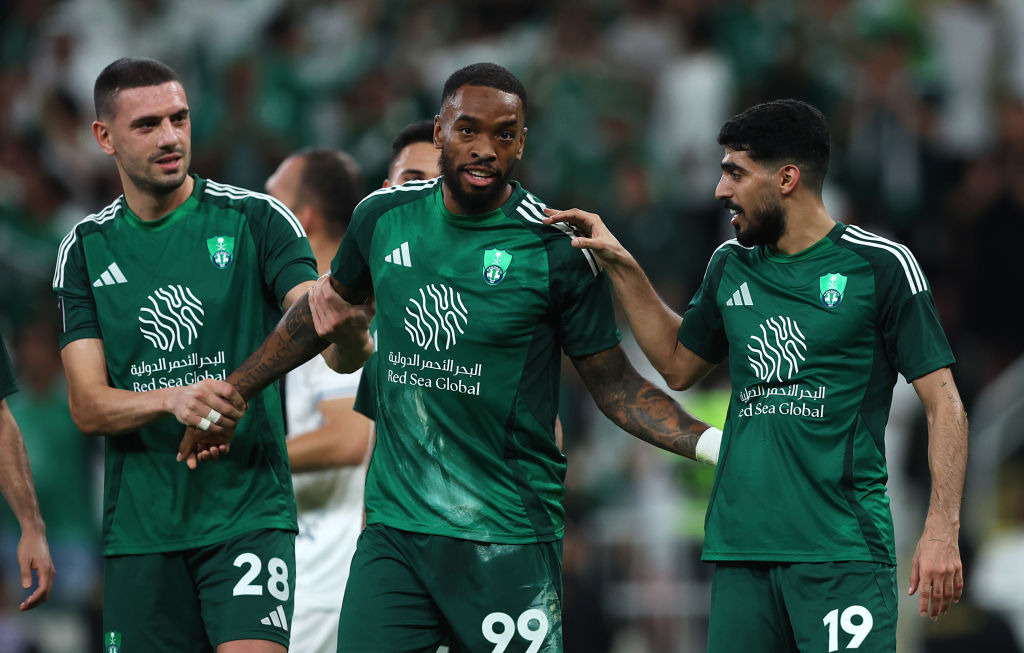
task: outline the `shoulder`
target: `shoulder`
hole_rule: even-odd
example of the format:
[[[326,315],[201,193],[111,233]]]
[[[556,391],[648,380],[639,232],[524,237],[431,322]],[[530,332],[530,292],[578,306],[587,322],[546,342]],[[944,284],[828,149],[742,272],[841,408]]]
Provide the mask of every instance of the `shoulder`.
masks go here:
[[[59,287],[63,285],[63,280],[64,269],[67,263],[69,255],[77,242],[92,233],[98,232],[109,227],[117,217],[121,216],[123,209],[123,195],[115,200],[101,211],[91,214],[76,224],[62,240],[58,248],[56,270],[53,282],[54,287]]]
[[[517,185],[517,193],[513,194],[512,204],[508,213],[510,218],[518,221],[537,236],[546,248],[553,265],[584,268],[597,277],[602,269],[591,251],[586,249],[575,249],[570,242],[580,233],[572,226],[564,223],[549,225],[542,223],[545,217],[544,210],[548,206],[530,192]]]
[[[737,239],[733,238],[725,241],[718,246],[712,254],[710,258],[704,276],[720,274],[729,261],[736,261],[744,263],[750,260],[754,256],[755,248],[742,246]]]
[[[857,254],[871,265],[877,278],[891,278],[901,285],[905,285],[912,295],[928,290],[927,280],[918,262],[908,247],[895,241],[885,238],[853,225],[847,225],[835,243]]]
[[[299,221],[294,215],[282,202],[270,195],[211,180],[196,180],[203,184],[201,201],[222,209],[237,211],[245,214],[247,218],[259,218],[282,221],[300,237],[306,235]]]
[[[378,217],[395,208],[415,202],[431,196],[440,185],[440,177],[434,179],[410,181],[404,184],[379,189],[371,193],[361,200],[354,211],[353,217],[362,216],[364,220],[368,217]]]

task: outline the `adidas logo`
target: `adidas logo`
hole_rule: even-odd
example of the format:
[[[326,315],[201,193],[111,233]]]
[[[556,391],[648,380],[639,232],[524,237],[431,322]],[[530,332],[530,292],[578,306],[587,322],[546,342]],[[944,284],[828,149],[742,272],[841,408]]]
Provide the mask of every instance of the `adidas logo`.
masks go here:
[[[261,621],[261,624],[266,625],[272,625],[281,628],[286,631],[288,631],[288,627],[286,617],[282,606],[278,605],[276,609],[269,613],[268,617],[264,617]]]
[[[106,270],[91,284],[95,287],[107,286],[127,283],[127,280],[115,262],[110,264]]]
[[[411,261],[408,241],[404,242],[390,254],[385,257],[385,261],[391,263],[407,267],[411,267]]]
[[[749,291],[747,282],[743,282],[738,290],[734,292],[732,297],[726,301],[726,306],[753,306],[754,304]]]

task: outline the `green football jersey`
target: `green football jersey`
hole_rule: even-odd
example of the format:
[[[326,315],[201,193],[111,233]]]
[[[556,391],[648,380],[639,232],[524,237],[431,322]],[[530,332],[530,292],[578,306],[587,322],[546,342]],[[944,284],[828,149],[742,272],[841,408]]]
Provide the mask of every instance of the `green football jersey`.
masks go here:
[[[0,400],[18,391],[18,387],[13,372],[10,360],[2,337],[0,337]]]
[[[261,342],[281,317],[281,299],[296,285],[316,278],[315,263],[301,224],[281,203],[270,197],[197,177],[193,194],[173,212],[156,221],[142,221],[131,212],[122,196],[104,210],[81,221],[61,243],[53,285],[64,315],[61,346],[80,338],[102,338],[111,386],[137,392],[188,385],[208,378],[225,379]],[[276,383],[252,399],[236,431],[229,456],[191,471],[174,459],[184,428],[170,414],[130,434],[106,438],[103,533],[105,555],[112,555],[180,550],[222,541],[248,531],[265,528],[296,529],[295,508],[287,459],[280,397]]]
[[[592,355],[616,345],[620,338],[614,319],[609,283],[589,252],[573,249],[565,231],[541,224],[543,204],[515,183],[509,200],[491,214],[459,216],[444,209],[439,178],[376,191],[359,204],[333,263],[334,278],[353,289],[374,289],[377,310],[376,397],[377,438],[368,473],[366,492],[367,521],[404,530],[487,542],[520,543],[558,540],[564,531],[563,506],[565,459],[556,445],[553,430],[557,407],[561,350],[573,357]]]
[[[732,392],[713,493],[707,511],[703,559],[715,561],[871,561],[895,564],[892,521],[885,485],[884,433],[897,372],[912,380],[953,363],[953,357],[937,317],[931,292],[918,263],[906,247],[852,226],[838,225],[823,239],[798,255],[784,256],[760,247],[745,249],[733,239],[714,253],[701,287],[685,312],[678,341],[708,361],[718,362],[728,355]]]

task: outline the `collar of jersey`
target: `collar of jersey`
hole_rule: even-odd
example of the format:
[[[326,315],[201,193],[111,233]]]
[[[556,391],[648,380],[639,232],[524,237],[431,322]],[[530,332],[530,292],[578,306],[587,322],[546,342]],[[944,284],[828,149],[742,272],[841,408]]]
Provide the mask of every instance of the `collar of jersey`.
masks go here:
[[[167,214],[153,221],[144,221],[135,215],[122,197],[122,204],[125,217],[130,224],[145,231],[157,231],[168,228],[179,221],[195,209],[199,202],[198,198],[205,184],[204,180],[193,174],[195,182],[192,194],[179,206]]]
[[[844,227],[838,222],[826,236],[807,248],[797,253],[790,255],[774,252],[767,247],[762,248],[766,259],[774,262],[785,263],[794,263],[812,258],[830,248],[834,245],[834,241]]]
[[[483,228],[491,226],[506,219],[513,212],[525,196],[525,192],[518,181],[512,181],[512,191],[505,203],[488,213],[472,215],[464,215],[452,213],[443,204],[442,183],[436,186],[434,197],[439,212],[445,220],[461,227],[470,228]]]

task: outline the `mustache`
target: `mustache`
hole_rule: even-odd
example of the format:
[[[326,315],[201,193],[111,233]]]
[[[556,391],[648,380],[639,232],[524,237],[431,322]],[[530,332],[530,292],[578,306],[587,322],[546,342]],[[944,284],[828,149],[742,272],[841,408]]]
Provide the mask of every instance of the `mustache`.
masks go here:
[[[743,213],[744,212],[741,206],[735,203],[730,200],[726,199],[727,200],[723,200],[723,205],[726,210],[734,210],[738,212]]]
[[[179,146],[173,146],[169,148],[161,149],[159,153],[155,154],[150,157],[150,161],[156,162],[155,161],[170,154],[176,154],[184,156],[185,152],[183,147]]]

